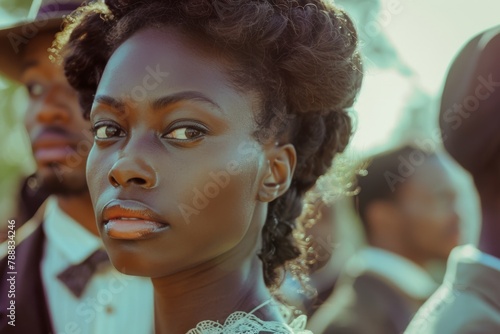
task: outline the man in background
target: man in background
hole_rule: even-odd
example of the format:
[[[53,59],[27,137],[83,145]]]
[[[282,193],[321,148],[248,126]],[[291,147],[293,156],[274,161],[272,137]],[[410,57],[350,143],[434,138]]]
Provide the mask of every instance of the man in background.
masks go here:
[[[25,86],[29,96],[29,104],[25,119],[26,128],[30,139],[37,168],[36,177],[41,186],[52,194],[31,220],[15,231],[15,221],[10,221],[7,241],[2,246],[0,257],[0,333],[6,333],[153,333],[153,303],[151,282],[147,279],[122,275],[110,264],[98,234],[85,176],[86,159],[93,142],[89,122],[83,118],[76,93],[68,84],[61,67],[50,61],[48,51],[64,17],[79,6],[81,2],[67,1],[35,1],[32,11],[38,15],[33,20],[0,30],[0,72],[13,81]]]
[[[410,334],[467,334],[471,333],[480,334],[500,333],[500,132],[500,25],[482,33],[474,38],[462,49],[449,71],[441,101],[440,124],[444,145],[451,156],[472,176],[479,195],[482,214],[482,226],[478,246],[468,245],[457,247],[451,254],[443,284],[419,311],[405,333]]]
[[[446,260],[450,252],[460,241],[459,219],[455,209],[455,191],[444,166],[438,155],[407,146],[397,150],[380,154],[372,158],[367,170],[367,175],[358,177],[359,194],[354,197],[368,245],[348,261],[333,293],[311,320],[309,327],[315,333],[338,334],[401,334],[417,310],[438,286],[425,269],[428,262],[435,260]]]

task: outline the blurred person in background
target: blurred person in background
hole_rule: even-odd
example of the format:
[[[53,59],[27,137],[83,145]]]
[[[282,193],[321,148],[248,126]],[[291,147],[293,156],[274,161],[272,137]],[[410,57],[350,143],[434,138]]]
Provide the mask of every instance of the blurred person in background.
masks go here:
[[[21,182],[16,209],[16,229],[29,220],[50,195],[51,191],[50,187],[45,188],[40,186],[36,173],[31,175]]]
[[[358,177],[359,194],[355,198],[358,213],[364,229],[368,246],[360,251],[348,261],[333,293],[311,319],[309,328],[315,333],[340,334],[381,334],[402,333],[417,310],[438,286],[425,269],[427,262],[438,259],[446,259],[451,251],[459,242],[460,237],[459,218],[455,210],[455,192],[454,187],[438,154],[423,151],[414,147],[406,146],[393,151],[380,154],[372,158],[371,164],[367,168],[367,175]]]
[[[482,226],[478,246],[465,245],[452,250],[443,284],[418,312],[405,333],[410,334],[461,334],[472,333],[481,334],[500,333],[500,147],[500,65],[499,61],[500,49],[500,26],[496,26],[480,34],[467,43],[453,63],[448,73],[441,101],[440,124],[444,145],[451,156],[472,176],[479,195],[482,214]]]
[[[15,202],[15,206],[13,215],[10,220],[15,220],[15,226],[12,228],[16,230],[19,228],[31,218],[50,195],[50,188],[41,187],[36,173],[25,178],[20,182]],[[8,225],[0,226],[0,242],[7,240],[9,228]]]
[[[13,162],[9,153],[7,154],[8,159],[1,161],[0,176],[2,172],[5,179],[7,174],[10,180],[14,179],[12,186],[6,186],[5,181],[0,180],[3,188],[0,188],[0,193],[8,189],[4,196],[0,196],[0,201],[10,202],[11,204],[4,205],[1,212],[3,221],[0,221],[0,243],[6,240],[8,235],[8,226],[7,221],[14,219],[16,223],[14,227],[16,230],[20,227],[32,217],[50,194],[49,190],[42,187],[35,173],[28,176],[21,171],[21,162]],[[23,110],[16,106],[17,102],[16,95],[17,85],[7,85],[9,83],[2,81],[8,77],[0,76],[0,87],[4,85],[10,89],[0,89],[0,109],[3,126],[8,131],[3,131],[3,135],[17,133],[19,128],[13,125],[18,122],[17,118],[12,110]],[[12,23],[19,19],[19,17],[26,17],[31,4],[31,0],[23,0],[12,3],[5,3],[0,4],[0,16],[4,16],[8,13],[12,13]],[[19,147],[11,147],[12,151],[22,156],[23,149]],[[3,145],[9,145],[9,135],[2,138]],[[5,62],[4,58],[10,53],[0,53],[0,59]],[[16,35],[11,36],[17,45],[20,41]],[[4,45],[5,39],[2,43],[2,47],[10,47],[10,45]],[[10,143],[18,142],[19,136],[16,140],[10,141]],[[5,153],[10,148],[6,147],[3,151]],[[3,23],[2,26],[8,26]]]
[[[31,12],[36,14],[36,18],[0,30],[0,72],[8,78],[25,86],[29,96],[29,105],[25,117],[25,125],[30,139],[37,168],[36,179],[44,189],[52,194],[31,220],[17,230],[10,223],[6,242],[1,246],[0,265],[0,333],[149,333],[153,331],[153,305],[152,286],[148,279],[122,275],[110,264],[98,234],[86,180],[85,171],[87,156],[93,140],[89,122],[83,118],[76,93],[67,83],[62,68],[49,60],[48,50],[62,22],[62,18],[78,7],[80,2],[62,1],[35,1]]]

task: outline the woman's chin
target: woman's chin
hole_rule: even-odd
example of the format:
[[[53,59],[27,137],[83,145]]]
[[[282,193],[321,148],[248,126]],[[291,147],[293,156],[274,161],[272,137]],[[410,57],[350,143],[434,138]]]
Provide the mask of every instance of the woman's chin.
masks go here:
[[[108,253],[111,262],[114,267],[120,272],[127,275],[146,277],[153,277],[158,269],[149,263],[145,257],[143,253],[130,251],[131,250],[118,249],[106,246],[106,250]]]
[[[120,249],[105,247],[108,253],[112,264],[119,272],[128,275],[153,278],[157,278],[171,275],[183,270],[186,267],[184,263],[175,259],[161,258],[156,258],[149,256],[143,252],[135,252],[128,249]]]
[[[146,268],[143,263],[139,263],[129,257],[121,258],[123,257],[114,257],[110,256],[110,259],[113,266],[120,272],[127,275],[136,276],[147,277],[151,277],[153,273],[152,273],[150,268]]]

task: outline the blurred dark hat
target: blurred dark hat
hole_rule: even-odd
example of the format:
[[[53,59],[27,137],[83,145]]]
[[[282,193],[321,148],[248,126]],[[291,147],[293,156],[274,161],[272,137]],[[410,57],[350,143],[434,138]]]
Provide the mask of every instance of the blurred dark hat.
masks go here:
[[[6,27],[0,27],[0,70],[1,74],[10,79],[19,82],[22,71],[22,66],[20,53],[25,45],[39,34],[48,31],[60,29],[64,17],[71,13],[81,5],[83,1],[59,0],[34,0],[27,18],[22,21]]]
[[[460,52],[450,67],[442,96],[439,121],[445,147],[452,157],[466,169],[474,175],[478,173],[494,159],[500,151],[500,26],[496,26],[474,37]]]

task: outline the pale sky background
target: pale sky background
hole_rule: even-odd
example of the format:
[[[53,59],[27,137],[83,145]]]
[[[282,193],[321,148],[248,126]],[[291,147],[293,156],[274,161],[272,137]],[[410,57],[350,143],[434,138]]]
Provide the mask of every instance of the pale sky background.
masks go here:
[[[481,31],[500,24],[500,0],[479,0],[475,1],[459,0],[381,0],[381,13],[389,13],[383,21],[382,14],[377,21],[395,47],[401,58],[417,75],[412,79],[432,100],[428,110],[430,118],[436,118],[439,99],[446,74],[452,60],[466,42]],[[415,90],[408,77],[402,76],[394,70],[368,70],[360,96],[355,107],[358,117],[358,127],[352,143],[354,150],[369,151],[380,146],[395,145],[395,132],[406,124],[402,123],[406,98]],[[389,8],[391,2],[399,4],[399,15],[390,15]],[[370,29],[365,27],[360,29]]]
[[[500,0],[381,0],[379,17],[372,20],[382,28],[382,32],[393,45],[401,62],[409,68],[413,75],[405,76],[395,68],[374,68],[368,60],[363,86],[357,102],[354,107],[357,115],[357,129],[351,142],[351,150],[355,156],[360,157],[398,145],[403,137],[415,135],[411,130],[420,128],[420,138],[430,138],[429,132],[436,128],[440,97],[448,69],[456,55],[465,44],[476,35],[486,29],[500,24]],[[446,163],[458,189],[457,208],[462,218],[464,233],[464,241],[474,243],[477,239],[480,217],[477,195],[470,177],[453,162],[449,159]],[[408,112],[409,97],[413,95],[418,109],[412,114]],[[388,10],[391,2],[399,5],[399,14],[391,16]],[[365,25],[357,29],[371,29]],[[372,0],[357,0],[368,3]],[[352,0],[343,0],[345,4]]]

